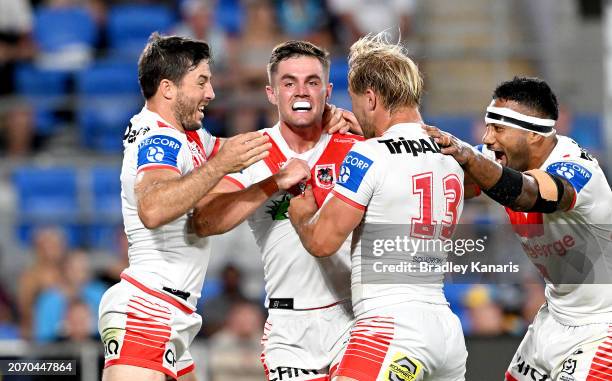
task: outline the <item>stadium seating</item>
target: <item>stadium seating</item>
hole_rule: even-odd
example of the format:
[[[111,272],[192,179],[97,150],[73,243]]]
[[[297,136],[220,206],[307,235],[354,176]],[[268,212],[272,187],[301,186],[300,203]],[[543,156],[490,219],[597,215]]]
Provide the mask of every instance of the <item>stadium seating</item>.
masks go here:
[[[38,135],[46,136],[56,132],[60,121],[57,116],[56,111],[65,101],[64,97],[69,93],[70,77],[70,73],[65,71],[51,70],[41,69],[31,65],[24,64],[17,67],[15,74],[15,84],[17,92],[26,99],[35,111],[35,127]]]
[[[121,202],[120,167],[98,166],[92,168],[89,172],[91,185],[89,189],[91,197],[91,221],[89,225],[89,233],[87,239],[88,246],[113,251],[116,249],[115,244],[117,231],[122,226],[121,211]]]
[[[98,29],[91,15],[84,7],[46,7],[42,6],[36,11],[33,31],[34,39],[40,49],[36,60],[39,65],[49,68],[71,71],[76,70],[90,63],[94,56],[95,48],[98,38]]]
[[[79,105],[77,113],[77,120],[81,129],[81,140],[85,147],[108,153],[119,153],[122,149],[122,137],[131,116],[139,111],[142,105],[137,78],[137,70],[136,65],[113,62],[101,62],[78,73],[76,81],[77,94],[79,95]]]
[[[34,38],[40,49],[44,52],[56,52],[77,45],[81,45],[93,47],[97,40],[97,28],[90,14],[85,8],[73,7],[39,7],[35,13],[34,26]]]
[[[77,170],[73,167],[47,167],[25,166],[14,169],[12,177],[18,199],[18,207],[20,211],[17,223],[17,236],[22,243],[29,243],[33,229],[48,225],[58,225],[63,227],[67,234],[69,243],[73,247],[81,242],[81,229],[78,225],[79,211],[79,201],[77,187]]]
[[[112,7],[109,12],[108,21],[108,40],[111,48],[116,54],[120,54],[130,57],[137,57],[142,50],[150,34],[155,31],[164,32],[168,30],[176,20],[176,15],[164,6],[158,5],[136,4],[120,4]]]

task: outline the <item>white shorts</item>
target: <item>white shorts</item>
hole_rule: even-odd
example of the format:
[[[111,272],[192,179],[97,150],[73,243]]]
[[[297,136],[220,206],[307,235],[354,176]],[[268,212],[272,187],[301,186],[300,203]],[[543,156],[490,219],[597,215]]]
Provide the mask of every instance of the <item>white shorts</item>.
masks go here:
[[[348,341],[350,329],[353,323],[350,300],[330,307],[304,311],[297,310],[269,309],[269,316],[265,324],[262,340],[262,349],[261,359],[268,381],[284,381],[326,380],[331,368],[338,364],[342,354],[343,347]]]
[[[104,345],[105,359],[105,368],[117,364],[131,365],[159,371],[175,379],[194,370],[195,366],[189,351],[189,346],[201,327],[201,317],[186,306],[162,292],[150,289],[132,278],[122,277],[122,281],[108,289],[102,299],[99,310],[99,323],[98,328]]]
[[[351,331],[351,337],[335,376],[346,376],[360,381],[391,380],[418,381],[423,380],[456,381],[465,380],[467,352],[460,322],[448,306],[417,302],[408,302],[371,310],[358,317],[354,327]]]
[[[505,379],[509,381],[612,381],[612,329],[609,323],[575,326],[568,326],[560,324],[551,315],[545,304],[537,314],[526,335],[519,346],[505,375]]]

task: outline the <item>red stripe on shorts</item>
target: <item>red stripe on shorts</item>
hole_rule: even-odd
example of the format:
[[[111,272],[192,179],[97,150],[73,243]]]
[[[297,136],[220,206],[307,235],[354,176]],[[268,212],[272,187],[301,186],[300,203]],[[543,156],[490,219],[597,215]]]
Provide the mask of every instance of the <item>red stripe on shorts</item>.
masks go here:
[[[355,326],[351,331],[351,336],[345,352],[338,368],[336,376],[345,376],[361,381],[373,380],[377,378],[389,348],[390,341],[393,337],[394,331],[393,318],[384,318],[376,317],[372,318],[361,319],[356,322]],[[374,322],[378,324],[370,324]]]
[[[612,340],[610,337],[600,344],[592,361],[586,381],[612,381]]]

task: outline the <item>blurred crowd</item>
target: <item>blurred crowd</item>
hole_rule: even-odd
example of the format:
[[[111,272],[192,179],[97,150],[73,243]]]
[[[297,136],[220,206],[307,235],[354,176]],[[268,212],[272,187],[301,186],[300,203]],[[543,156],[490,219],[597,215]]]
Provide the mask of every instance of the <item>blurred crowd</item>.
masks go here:
[[[269,126],[275,122],[275,110],[265,99],[266,67],[272,47],[288,39],[307,39],[328,49],[332,54],[333,101],[346,107],[346,55],[348,48],[360,35],[387,29],[398,39],[409,42],[413,37],[417,0],[186,0],[179,1],[63,0],[0,0],[0,157],[23,160],[51,150],[58,138],[70,142],[69,151],[78,155],[106,155],[120,160],[122,133],[133,107],[122,113],[101,117],[113,124],[112,128],[101,122],[102,131],[111,131],[110,145],[89,140],[90,130],[82,130],[90,115],[80,115],[90,101],[86,80],[93,78],[93,67],[128,68],[131,81],[126,91],[138,108],[143,105],[136,84],[136,59],[152,29],[137,30],[132,41],[114,31],[122,15],[152,7],[161,16],[157,30],[169,34],[178,34],[209,41],[213,51],[213,83],[217,98],[206,111],[205,125],[214,135],[225,136]],[[32,231],[27,265],[12,277],[0,279],[0,340],[21,339],[37,343],[69,341],[78,343],[97,339],[97,312],[101,296],[108,287],[119,280],[119,274],[127,265],[127,240],[120,228],[111,238],[113,255],[105,256],[103,263],[96,262],[89,248],[71,244],[63,228],[45,225]],[[243,269],[228,262],[219,274],[209,274],[203,293],[206,297],[198,307],[204,322],[200,335],[210,344],[210,367],[215,369],[217,379],[260,378],[259,343],[265,319],[263,288],[253,292],[245,292]],[[522,335],[543,301],[543,286],[537,280],[518,285],[449,284],[446,288],[447,296],[468,335]],[[47,32],[42,22],[63,9],[86,15],[79,23],[91,22],[90,36],[74,43],[49,45]],[[94,95],[105,85],[111,88],[105,95],[115,96],[111,89],[124,84],[103,77],[100,83],[94,82]],[[473,141],[479,141],[482,126],[470,120],[465,123]],[[58,91],[52,91],[51,77],[62,81]],[[93,111],[114,112],[116,105],[99,107]],[[11,253],[3,252],[4,260],[9,262]],[[131,20],[138,25],[143,19],[136,17]],[[561,121],[560,128],[567,128],[567,121]],[[254,299],[246,295],[261,295]]]
[[[43,148],[54,135],[63,131],[55,125],[72,125],[81,120],[74,110],[77,100],[70,96],[79,95],[78,73],[101,63],[121,63],[130,68],[134,84],[136,79],[135,65],[138,54],[152,29],[169,34],[179,34],[208,41],[212,45],[214,85],[217,97],[207,112],[207,127],[216,134],[229,135],[269,125],[275,119],[264,95],[264,87],[267,82],[265,67],[271,50],[277,44],[288,39],[306,39],[325,47],[342,61],[350,44],[363,34],[389,28],[392,33],[405,39],[409,37],[416,0],[292,0],[288,1],[258,0],[107,1],[97,0],[0,0],[0,97],[13,96],[11,103],[0,109],[2,148],[8,157],[26,156]],[[31,90],[19,74],[22,68],[32,66],[37,70],[67,73],[63,88],[54,93],[48,88]],[[79,24],[72,30],[69,22],[62,23],[63,31],[47,30],[46,23],[53,23],[53,16],[62,21],[62,9],[65,14],[82,12]],[[40,105],[25,101],[32,95],[59,95],[49,113],[41,116]],[[48,33],[76,33],[79,37],[49,38]],[[131,31],[121,32],[122,23],[130,23]],[[133,24],[143,24],[149,18],[148,24],[139,28]],[[230,112],[240,106],[241,113]],[[121,150],[118,144],[114,154]],[[79,133],[73,128],[70,133]]]

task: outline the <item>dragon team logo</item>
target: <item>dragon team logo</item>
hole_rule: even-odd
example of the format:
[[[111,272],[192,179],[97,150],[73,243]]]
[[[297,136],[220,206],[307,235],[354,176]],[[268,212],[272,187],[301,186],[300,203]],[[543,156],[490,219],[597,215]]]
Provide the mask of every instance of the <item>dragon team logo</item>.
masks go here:
[[[321,165],[316,165],[315,170],[316,175],[315,177],[316,185],[323,189],[330,189],[334,186],[334,182],[336,177],[335,170],[335,164],[323,164]]]

